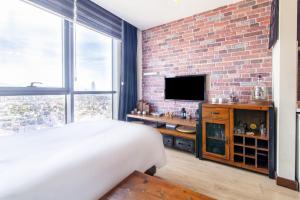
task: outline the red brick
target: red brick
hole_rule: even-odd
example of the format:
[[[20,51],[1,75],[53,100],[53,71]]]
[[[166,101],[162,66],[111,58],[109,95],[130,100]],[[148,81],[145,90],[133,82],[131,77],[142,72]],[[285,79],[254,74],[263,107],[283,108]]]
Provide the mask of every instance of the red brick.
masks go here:
[[[182,107],[186,107],[188,112],[194,113],[197,106],[197,102],[191,102],[181,101],[177,102],[164,100],[164,76],[170,76],[183,75],[206,74],[210,75],[210,89],[207,93],[209,98],[222,96],[226,97],[233,88],[237,93],[242,101],[247,101],[250,99],[253,82],[257,81],[257,74],[262,73],[264,82],[268,87],[272,87],[272,52],[268,48],[268,41],[270,17],[270,4],[271,0],[245,0],[237,3],[179,20],[143,31],[143,72],[159,72],[160,75],[143,77],[143,98],[151,104],[155,110],[168,111],[178,111]],[[270,89],[270,96],[272,99],[272,94]]]

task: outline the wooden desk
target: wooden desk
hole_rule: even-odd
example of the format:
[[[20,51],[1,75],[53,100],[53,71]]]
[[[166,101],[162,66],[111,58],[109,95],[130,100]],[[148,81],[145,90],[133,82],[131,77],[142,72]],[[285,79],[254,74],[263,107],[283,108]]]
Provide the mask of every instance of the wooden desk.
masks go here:
[[[214,200],[207,196],[194,192],[191,190],[165,181],[156,177],[153,177],[136,171],[133,173],[103,197],[99,200]]]
[[[194,119],[186,120],[188,119],[182,119],[178,117],[172,117],[174,118],[162,116],[161,117],[157,117],[150,115],[137,115],[128,114],[127,117],[132,118],[144,120],[149,121],[165,123],[181,125],[187,126],[196,127],[196,120]]]
[[[129,114],[128,113],[127,118],[139,119],[139,120],[155,122],[172,124],[177,125],[187,126],[196,127],[196,120],[194,119],[186,120],[188,119],[182,119],[178,117],[174,117],[172,118],[163,116],[159,117],[157,117],[150,115],[135,115]],[[187,134],[174,130],[172,130],[164,128],[158,128],[158,130],[161,134],[172,135],[172,136],[186,138],[184,139],[196,140],[196,134]]]

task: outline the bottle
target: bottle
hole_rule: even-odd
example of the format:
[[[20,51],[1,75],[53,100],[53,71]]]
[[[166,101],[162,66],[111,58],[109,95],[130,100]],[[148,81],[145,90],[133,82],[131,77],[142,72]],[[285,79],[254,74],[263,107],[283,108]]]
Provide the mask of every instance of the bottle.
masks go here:
[[[231,90],[229,96],[229,102],[232,103],[237,103],[238,101],[237,95],[235,91],[232,89]]]
[[[266,85],[262,82],[262,76],[260,75],[258,75],[258,80],[256,85],[254,86],[252,94],[252,99],[255,100],[267,100],[267,89]]]
[[[182,119],[186,119],[186,112],[185,108],[182,108],[181,111],[181,117]]]

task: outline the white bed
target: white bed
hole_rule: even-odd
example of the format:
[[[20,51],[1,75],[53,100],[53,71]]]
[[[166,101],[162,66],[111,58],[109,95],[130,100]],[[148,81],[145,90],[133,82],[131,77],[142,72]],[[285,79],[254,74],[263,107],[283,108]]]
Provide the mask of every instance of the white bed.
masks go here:
[[[69,124],[64,127],[23,134],[0,136],[0,199],[3,200],[73,200],[96,200],[102,196],[135,170],[145,171],[154,165],[159,168],[165,164],[166,159],[161,135],[156,130],[146,126],[135,124],[110,120],[98,121]]]

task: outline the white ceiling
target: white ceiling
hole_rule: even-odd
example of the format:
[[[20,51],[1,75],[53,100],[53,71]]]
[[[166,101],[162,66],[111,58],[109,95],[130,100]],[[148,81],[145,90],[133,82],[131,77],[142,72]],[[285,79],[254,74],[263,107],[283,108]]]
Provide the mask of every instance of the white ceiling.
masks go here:
[[[223,6],[240,1],[241,0],[91,0],[104,8],[118,16],[142,30],[144,30],[160,25],[176,20],[180,19]]]

